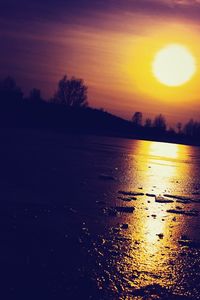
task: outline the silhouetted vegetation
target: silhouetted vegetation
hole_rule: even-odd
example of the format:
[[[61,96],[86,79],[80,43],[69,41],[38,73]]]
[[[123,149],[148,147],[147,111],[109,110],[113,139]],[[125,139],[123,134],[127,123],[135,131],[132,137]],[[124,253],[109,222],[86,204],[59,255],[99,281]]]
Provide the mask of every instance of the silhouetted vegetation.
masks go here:
[[[13,78],[7,77],[0,81],[0,127],[34,128],[60,130],[67,132],[86,133],[143,139],[183,143],[200,145],[200,122],[191,119],[185,124],[178,122],[174,128],[169,128],[165,118],[162,114],[157,115],[154,119],[144,119],[142,112],[134,112],[131,121],[125,120],[119,117],[113,115],[101,109],[94,109],[88,106],[88,89],[83,80],[73,77],[69,78],[65,75],[59,82],[54,96],[50,99],[44,100],[39,89],[33,88],[29,93],[28,97],[24,97],[22,90],[17,85]]]
[[[1,81],[0,82],[0,91],[1,107],[8,107],[12,108],[12,104],[14,107],[16,103],[18,105],[23,98],[23,94],[21,90],[16,84],[15,80],[11,77],[9,76],[7,77]]]
[[[165,132],[167,127],[166,122],[164,116],[163,117],[160,113],[160,115],[156,116],[153,123],[153,127],[155,128],[157,132],[161,134]]]
[[[33,103],[40,103],[42,100],[43,102],[43,100],[41,96],[41,91],[39,89],[33,88],[30,92],[29,96],[27,100]]]
[[[82,79],[78,79],[74,77],[68,79],[66,74],[59,82],[58,84],[58,88],[56,92],[52,101],[59,104],[63,104],[69,107],[85,107],[88,105],[87,100],[87,88],[84,83]]]
[[[132,118],[132,120],[134,127],[137,127],[135,128],[140,127],[142,126],[142,113],[140,112],[135,112]]]

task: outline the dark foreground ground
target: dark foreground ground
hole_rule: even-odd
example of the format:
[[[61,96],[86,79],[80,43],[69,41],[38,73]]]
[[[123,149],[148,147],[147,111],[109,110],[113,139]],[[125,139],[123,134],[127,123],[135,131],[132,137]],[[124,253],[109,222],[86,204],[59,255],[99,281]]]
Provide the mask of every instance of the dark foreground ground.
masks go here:
[[[0,293],[2,299],[104,299],[200,299],[200,212],[200,185],[199,181],[200,169],[200,148],[160,143],[87,136],[70,135],[24,130],[9,130],[0,130],[0,279],[1,284]],[[160,198],[161,194],[166,196]]]

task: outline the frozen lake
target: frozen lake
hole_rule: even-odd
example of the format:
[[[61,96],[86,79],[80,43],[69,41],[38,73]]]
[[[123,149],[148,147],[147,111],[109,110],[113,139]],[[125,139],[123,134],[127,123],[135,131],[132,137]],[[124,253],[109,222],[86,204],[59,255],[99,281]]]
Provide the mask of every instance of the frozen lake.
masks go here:
[[[89,136],[72,136],[48,132],[1,130],[0,135],[1,139],[0,156],[0,169],[1,227],[0,234],[1,238],[0,261],[5,293],[14,299],[71,299],[200,299],[200,180],[200,148],[174,144]],[[131,207],[132,211],[127,210],[123,207]]]

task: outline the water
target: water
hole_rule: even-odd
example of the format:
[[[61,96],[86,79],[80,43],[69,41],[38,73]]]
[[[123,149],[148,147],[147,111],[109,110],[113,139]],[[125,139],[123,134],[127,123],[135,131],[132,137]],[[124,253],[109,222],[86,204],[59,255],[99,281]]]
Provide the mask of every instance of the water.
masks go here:
[[[2,203],[0,264],[5,281],[4,285],[6,294],[20,299],[40,297],[53,299],[200,299],[200,224],[198,212],[200,208],[200,148],[173,144],[89,136],[67,136],[60,134],[17,131],[1,131],[1,148],[0,193]],[[127,198],[132,196],[120,194],[119,191],[141,193],[135,200],[125,201],[119,198]],[[157,203],[154,196],[165,195],[171,196],[172,203]],[[116,213],[115,207],[134,206],[134,213]]]

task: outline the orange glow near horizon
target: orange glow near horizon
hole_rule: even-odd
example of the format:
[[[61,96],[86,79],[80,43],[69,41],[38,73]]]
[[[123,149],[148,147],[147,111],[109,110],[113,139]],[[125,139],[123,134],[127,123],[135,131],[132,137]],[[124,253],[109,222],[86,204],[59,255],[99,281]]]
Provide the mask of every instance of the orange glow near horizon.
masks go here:
[[[179,103],[188,105],[192,100],[195,104],[198,98],[199,92],[199,83],[198,78],[200,78],[199,64],[200,60],[200,47],[198,41],[197,42],[198,36],[194,30],[187,30],[183,26],[173,25],[174,26],[163,28],[159,31],[155,29],[148,36],[140,37],[134,42],[132,47],[125,49],[127,60],[123,67],[123,72],[127,75],[127,79],[130,87],[137,92],[140,97],[147,97],[155,100],[160,107],[162,112],[162,103]],[[180,64],[185,63],[181,68],[182,74],[176,74],[174,81],[170,76],[170,74],[166,74],[166,69],[168,72],[168,67],[163,57],[156,69],[152,70],[152,65],[155,60],[155,55],[170,45],[179,45],[180,49],[176,54],[173,50],[171,54],[174,59],[174,55],[181,60]],[[154,75],[157,71],[157,76]]]
[[[176,21],[170,23],[165,20],[157,19],[153,20],[141,14],[132,14],[125,19],[122,17],[116,19],[109,15],[105,20],[106,28],[100,28],[76,27],[63,32],[68,37],[68,41],[72,46],[71,54],[72,58],[63,65],[63,56],[59,55],[59,61],[58,65],[60,70],[68,70],[69,74],[83,79],[89,88],[88,99],[90,105],[97,108],[101,107],[114,114],[127,119],[131,119],[132,114],[136,111],[142,111],[144,119],[148,117],[153,118],[158,114],[162,113],[166,118],[169,125],[174,127],[177,122],[186,123],[190,118],[199,119],[199,113],[200,105],[199,101],[200,89],[199,84],[200,72],[199,65],[200,61],[199,26],[192,23],[183,23],[183,20]],[[152,65],[155,59],[156,54],[167,46],[167,45],[177,44],[183,46],[191,54],[195,61],[195,71],[189,79],[181,85],[175,86],[169,86],[159,81],[152,72]],[[118,26],[123,23],[123,28]]]

